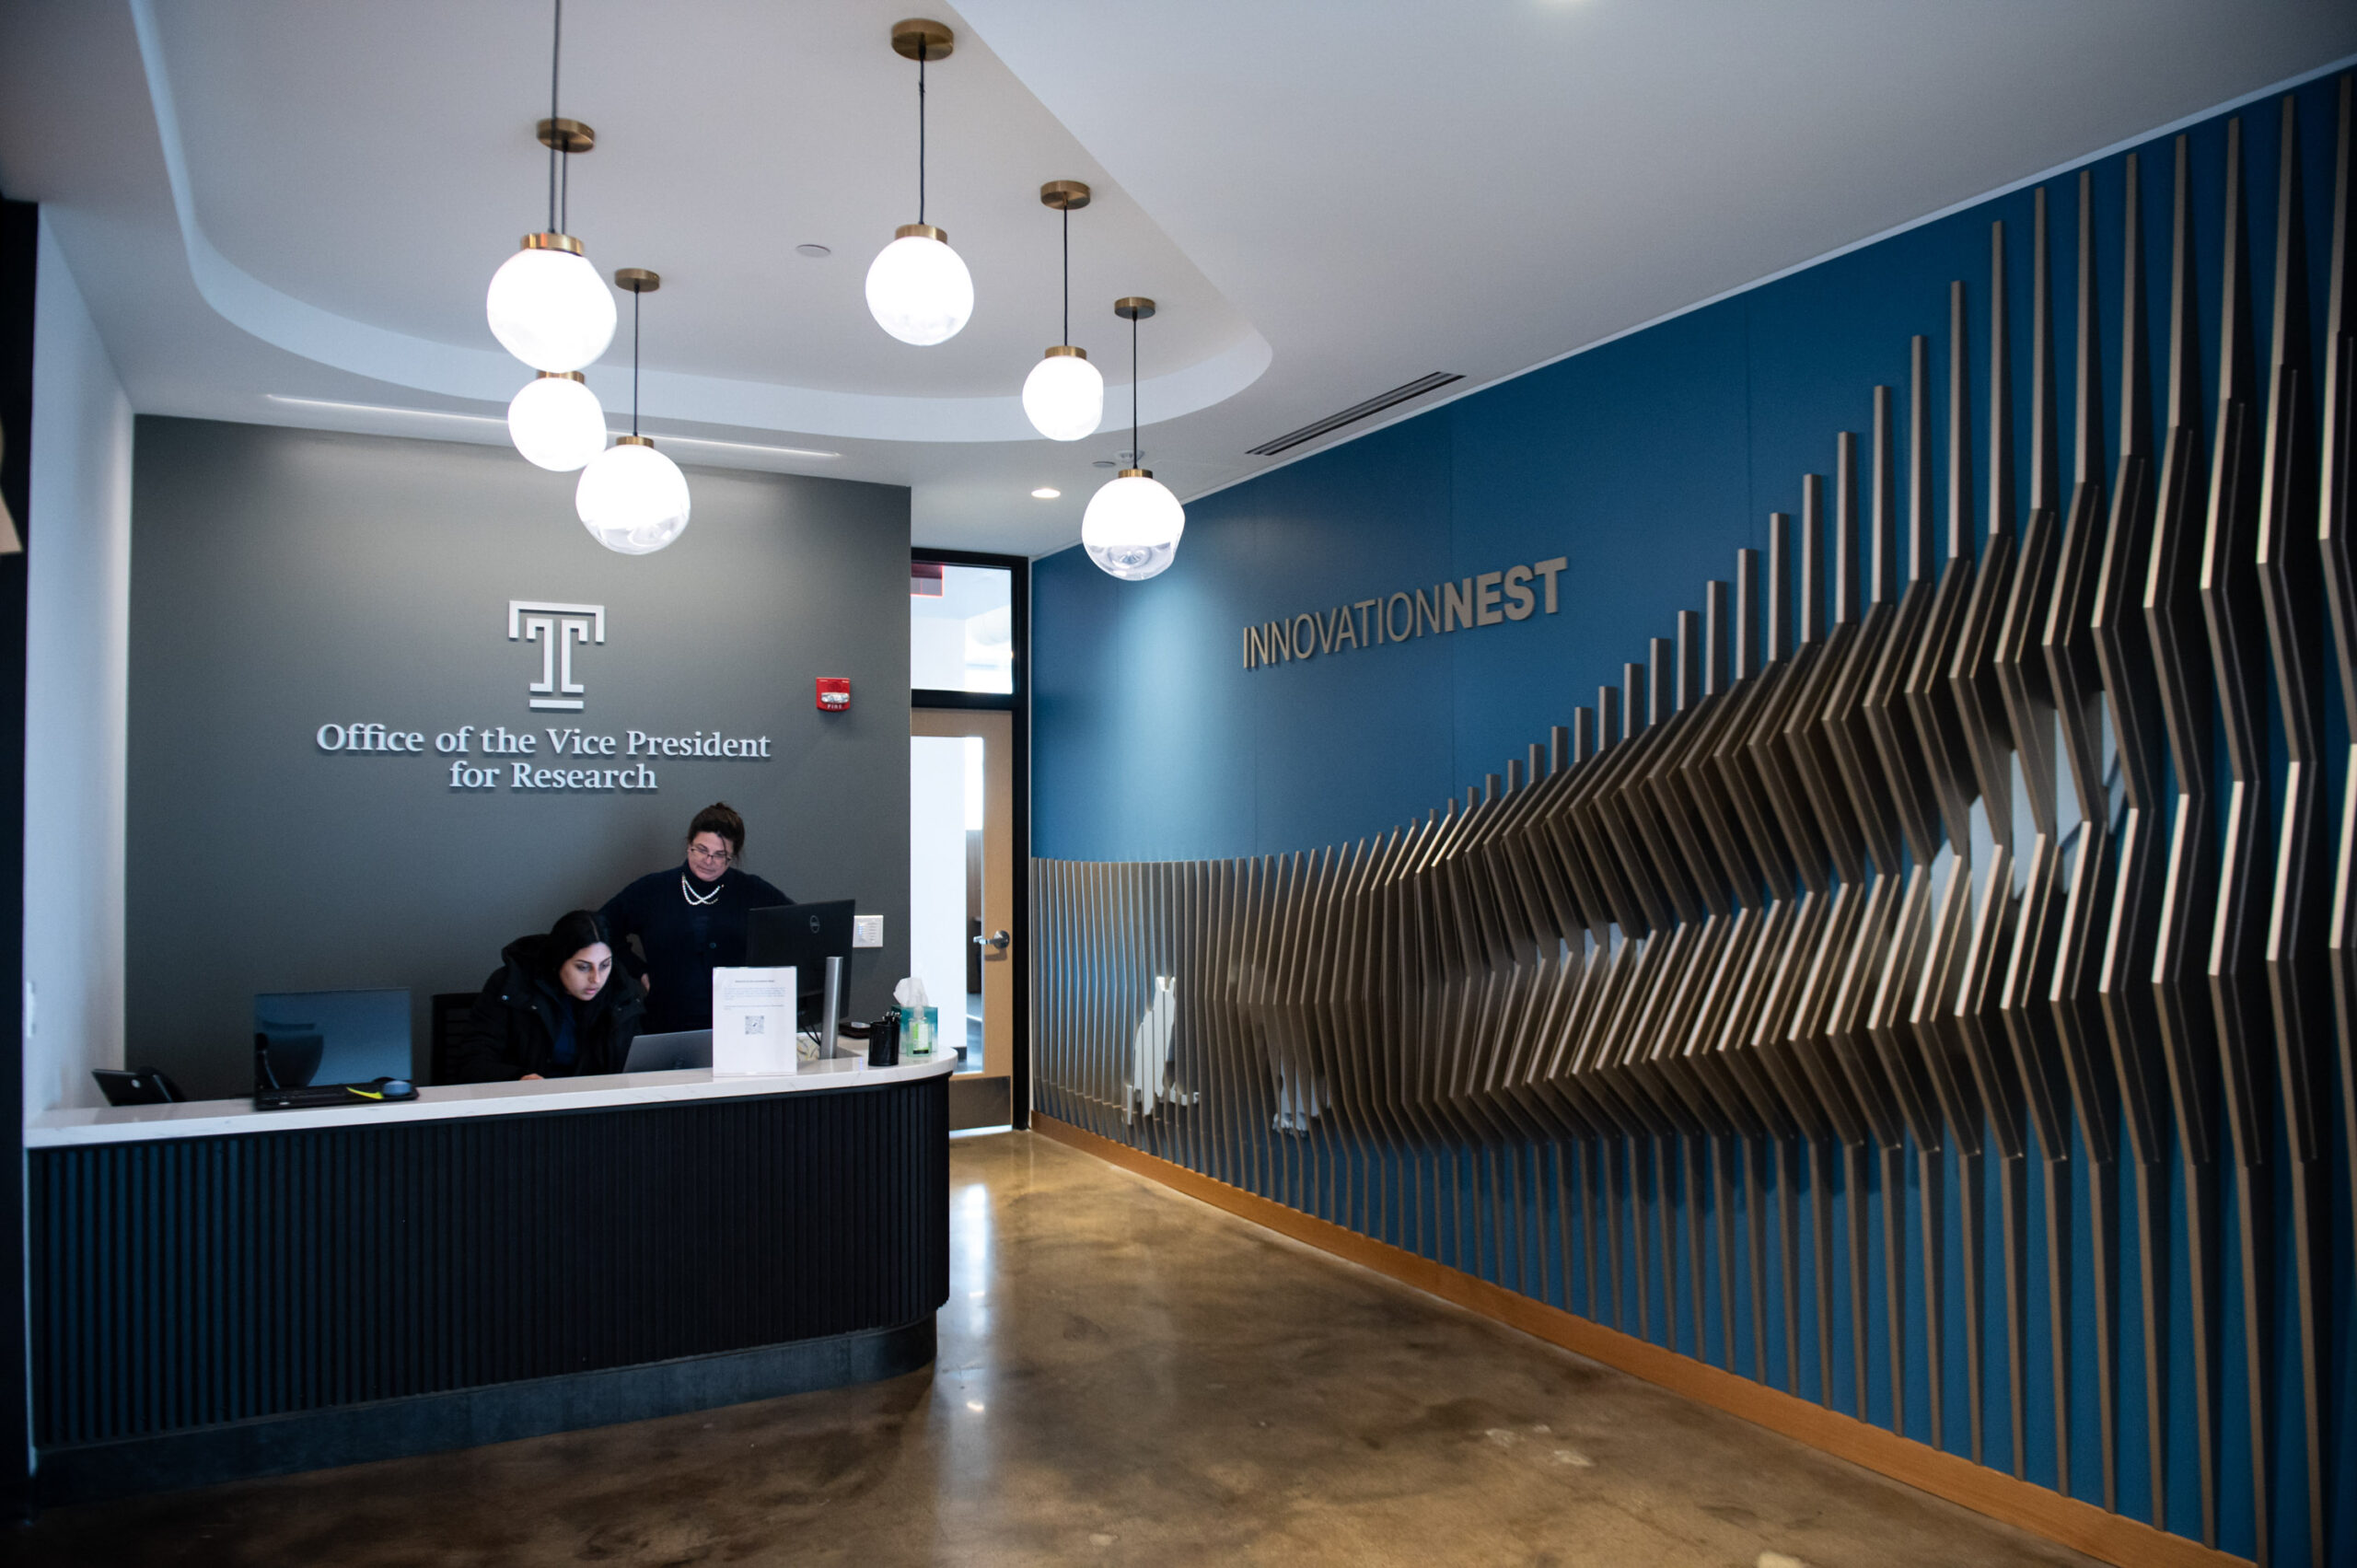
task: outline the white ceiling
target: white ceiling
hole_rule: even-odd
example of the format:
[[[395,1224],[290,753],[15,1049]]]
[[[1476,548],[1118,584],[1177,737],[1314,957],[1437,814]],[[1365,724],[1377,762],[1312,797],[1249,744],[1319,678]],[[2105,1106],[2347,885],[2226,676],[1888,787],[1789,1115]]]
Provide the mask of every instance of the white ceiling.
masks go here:
[[[684,462],[762,467],[911,485],[918,542],[1039,554],[1073,541],[1084,503],[1126,440],[1127,342],[1110,298],[1145,292],[1165,308],[1142,331],[1146,460],[1186,498],[1271,466],[1245,448],[1433,369],[1463,373],[1466,389],[2357,52],[2357,8],[2336,0],[2012,0],[1898,6],[1886,0],[978,0],[929,9],[958,30],[958,52],[930,72],[929,210],[975,273],[976,318],[947,345],[914,350],[873,325],[859,292],[867,261],[915,207],[914,71],[884,40],[914,0],[781,6],[771,0],[571,0],[562,110],[598,127],[598,150],[573,162],[570,224],[599,267],[654,266],[667,285],[646,301],[644,421]],[[497,442],[505,397],[526,377],[482,325],[482,287],[520,234],[545,223],[546,162],[528,128],[548,108],[546,0],[0,0],[0,190],[45,203],[135,407],[149,412]],[[1113,384],[1107,431],[1069,446],[1028,437],[1015,393],[1057,327],[1056,221],[1035,192],[1048,178],[1086,179],[1098,199],[1073,218],[1074,330]],[[610,412],[627,407],[627,342],[591,374]]]

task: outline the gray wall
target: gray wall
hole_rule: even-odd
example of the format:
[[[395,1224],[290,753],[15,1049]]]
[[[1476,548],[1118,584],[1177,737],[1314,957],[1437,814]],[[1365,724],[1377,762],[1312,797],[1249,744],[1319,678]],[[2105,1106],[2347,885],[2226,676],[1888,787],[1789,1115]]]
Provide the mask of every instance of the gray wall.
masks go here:
[[[859,955],[853,1016],[878,1010],[908,964],[908,496],[905,489],[783,475],[691,470],[693,523],[668,550],[635,559],[607,552],[574,520],[571,475],[546,474],[506,449],[143,416],[134,450],[130,655],[126,1058],[168,1070],[193,1097],[233,1096],[250,1089],[251,996],[264,991],[396,987],[411,990],[422,1070],[429,994],[479,988],[505,942],[679,859],[687,821],[701,806],[725,798],[749,820],[745,866],[801,900],[848,898],[886,919],[886,947]],[[505,763],[495,790],[454,790],[433,738],[467,724],[478,734],[498,726],[540,736],[538,764],[587,766],[550,757],[546,727],[769,736],[770,760],[655,759],[655,793],[511,793]],[[540,648],[505,636],[511,598],[605,605],[608,639],[575,656],[586,704],[581,714],[536,714],[526,705]],[[319,726],[366,721],[426,734],[424,756],[329,754],[314,739]],[[853,679],[849,714],[816,712],[812,680],[822,674]]]

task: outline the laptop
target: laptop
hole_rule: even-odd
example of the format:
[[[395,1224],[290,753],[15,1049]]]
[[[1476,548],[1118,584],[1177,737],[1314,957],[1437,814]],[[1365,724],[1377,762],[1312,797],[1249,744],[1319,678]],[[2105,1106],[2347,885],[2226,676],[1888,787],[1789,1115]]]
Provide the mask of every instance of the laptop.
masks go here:
[[[640,1035],[634,1040],[622,1070],[625,1074],[711,1068],[713,1057],[713,1030],[705,1028],[675,1032]]]

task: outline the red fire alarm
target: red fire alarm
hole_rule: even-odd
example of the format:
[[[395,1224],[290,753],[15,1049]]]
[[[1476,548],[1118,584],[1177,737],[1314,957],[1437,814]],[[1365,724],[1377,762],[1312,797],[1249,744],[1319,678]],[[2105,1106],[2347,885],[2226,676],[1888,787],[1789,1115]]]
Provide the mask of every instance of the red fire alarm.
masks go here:
[[[816,678],[816,706],[822,712],[846,712],[851,704],[851,681],[846,678]]]

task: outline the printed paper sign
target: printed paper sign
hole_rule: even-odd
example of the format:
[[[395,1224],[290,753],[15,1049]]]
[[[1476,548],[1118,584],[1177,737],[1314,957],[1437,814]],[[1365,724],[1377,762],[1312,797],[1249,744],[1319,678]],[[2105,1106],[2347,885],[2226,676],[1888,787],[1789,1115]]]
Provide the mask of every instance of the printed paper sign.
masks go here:
[[[715,1077],[797,1074],[799,1059],[796,1044],[796,970],[792,968],[715,968],[713,972],[713,1072]]]

